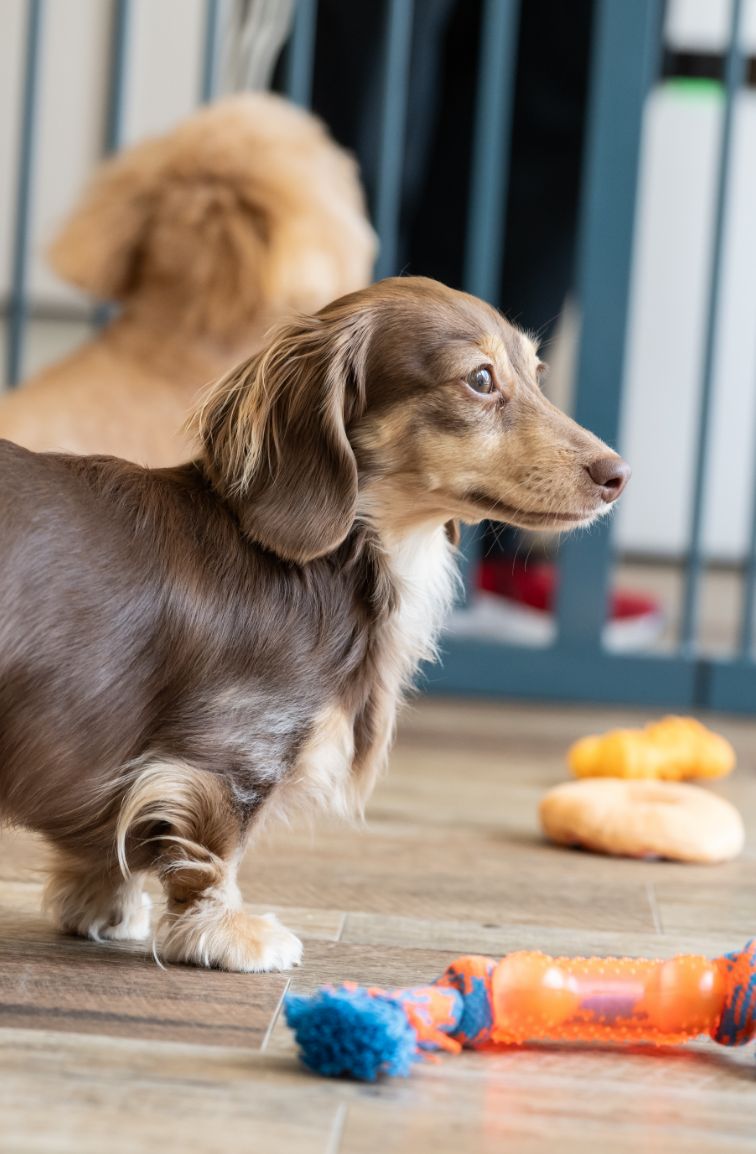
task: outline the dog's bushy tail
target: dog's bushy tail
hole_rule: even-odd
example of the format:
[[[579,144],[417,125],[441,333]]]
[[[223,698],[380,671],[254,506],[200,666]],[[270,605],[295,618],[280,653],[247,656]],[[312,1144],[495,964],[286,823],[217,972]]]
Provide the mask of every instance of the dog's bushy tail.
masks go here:
[[[134,770],[131,782],[122,802],[116,825],[116,847],[118,862],[124,877],[130,874],[132,857],[142,867],[145,863],[156,864],[161,874],[186,875],[186,884],[191,888],[204,888],[225,873],[224,860],[233,849],[233,834],[238,831],[238,820],[232,811],[225,783],[216,775],[181,762],[151,759]]]

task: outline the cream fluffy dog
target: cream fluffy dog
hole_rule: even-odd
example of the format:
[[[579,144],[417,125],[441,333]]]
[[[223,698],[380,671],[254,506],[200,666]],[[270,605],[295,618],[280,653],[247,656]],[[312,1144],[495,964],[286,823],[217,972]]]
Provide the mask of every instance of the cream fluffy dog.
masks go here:
[[[193,450],[183,424],[200,388],[246,356],[257,346],[271,322],[293,311],[314,312],[331,299],[369,283],[376,246],[354,161],[334,144],[317,119],[271,94],[246,94],[225,99],[197,113],[169,134],[131,147],[98,170],[82,201],[51,246],[54,270],[97,300],[118,303],[116,317],[84,346],[32,378],[0,402],[0,436],[34,449],[113,454],[156,467],[182,461]]]

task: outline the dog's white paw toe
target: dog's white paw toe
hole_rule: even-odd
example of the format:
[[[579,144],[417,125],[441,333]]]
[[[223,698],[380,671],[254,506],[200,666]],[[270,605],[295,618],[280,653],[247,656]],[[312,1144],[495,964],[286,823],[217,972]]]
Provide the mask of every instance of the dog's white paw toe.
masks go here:
[[[302,942],[280,922],[276,915],[269,913],[262,916],[260,920],[265,923],[265,929],[261,936],[261,943],[262,947],[259,970],[286,970],[297,966],[301,963],[303,951]]]

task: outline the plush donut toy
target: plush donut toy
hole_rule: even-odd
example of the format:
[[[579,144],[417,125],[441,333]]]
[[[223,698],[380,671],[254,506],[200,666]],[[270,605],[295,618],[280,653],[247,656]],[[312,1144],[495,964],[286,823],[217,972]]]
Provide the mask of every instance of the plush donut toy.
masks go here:
[[[659,857],[687,862],[716,863],[731,859],[741,852],[744,841],[744,827],[738,811],[726,800],[702,788],[677,782],[643,781],[597,778],[558,785],[542,798],[539,811],[542,826],[547,837],[558,844],[573,845],[606,854],[636,857]]]

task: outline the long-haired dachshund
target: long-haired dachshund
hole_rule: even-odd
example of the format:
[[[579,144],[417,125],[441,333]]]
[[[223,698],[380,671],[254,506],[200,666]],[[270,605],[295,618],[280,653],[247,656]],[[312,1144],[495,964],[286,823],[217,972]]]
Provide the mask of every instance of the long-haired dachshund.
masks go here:
[[[262,820],[297,808],[360,811],[388,755],[399,700],[419,661],[431,653],[454,587],[453,522],[494,518],[528,528],[584,526],[608,510],[627,482],[628,466],[607,446],[550,405],[539,389],[540,364],[534,343],[483,302],[427,279],[387,279],[280,328],[263,350],[214,386],[196,417],[202,455],[181,467],[150,470],[113,458],[36,454],[0,441],[0,810],[6,819],[42,832],[58,851],[46,899],[60,929],[94,938],[144,938],[150,931],[141,889],[145,871],[156,871],[168,897],[157,940],[162,958],[245,972],[289,967],[300,960],[301,943],[274,918],[245,913],[235,879],[240,855]]]

